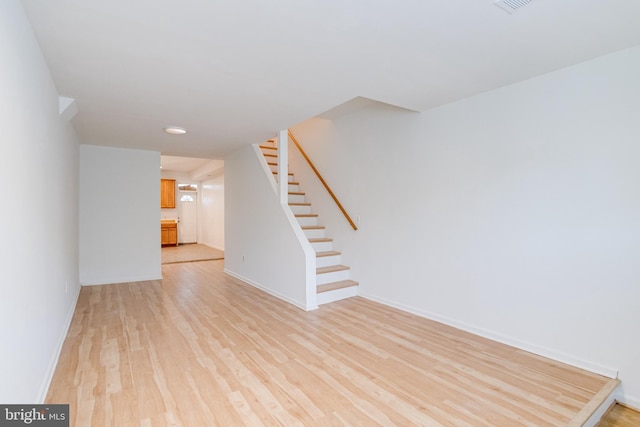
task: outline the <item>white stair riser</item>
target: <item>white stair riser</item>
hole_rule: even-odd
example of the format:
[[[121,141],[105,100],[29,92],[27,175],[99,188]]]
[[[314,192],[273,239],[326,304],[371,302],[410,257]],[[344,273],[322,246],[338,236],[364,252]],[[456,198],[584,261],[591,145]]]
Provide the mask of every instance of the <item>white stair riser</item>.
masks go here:
[[[318,217],[298,217],[296,218],[300,226],[313,226],[318,224]]]
[[[315,252],[320,252],[329,251],[333,250],[333,242],[311,242],[311,245]]]
[[[350,286],[352,287],[343,288],[325,292],[319,293],[317,295],[317,304],[320,305],[348,298],[353,297],[358,295],[358,286]]]
[[[316,277],[316,285],[320,285],[349,279],[349,270],[339,270],[341,271],[329,272],[331,273],[317,274]]]
[[[318,268],[331,266],[336,265],[340,265],[341,263],[341,256],[339,255],[334,255],[330,256],[316,257],[316,267]]]
[[[270,168],[272,172],[278,172],[278,165],[269,165]]]
[[[290,205],[290,208],[294,215],[297,214],[306,214],[311,213],[311,206],[307,205],[301,206],[296,206]]]
[[[288,191],[291,192],[299,192],[299,185],[297,184],[289,184],[288,187]]]
[[[303,195],[295,195],[289,194],[288,197],[288,202],[291,203],[304,203],[305,201],[305,196]]]
[[[325,237],[325,229],[306,229],[302,231],[304,232],[304,233],[307,238],[321,238]]]

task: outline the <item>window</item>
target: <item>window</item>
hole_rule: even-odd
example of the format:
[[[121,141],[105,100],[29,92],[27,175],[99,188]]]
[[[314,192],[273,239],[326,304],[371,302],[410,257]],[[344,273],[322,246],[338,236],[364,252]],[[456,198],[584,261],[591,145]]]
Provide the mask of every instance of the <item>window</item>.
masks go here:
[[[178,190],[181,191],[189,191],[193,192],[197,191],[197,184],[178,184]]]
[[[180,201],[183,202],[193,202],[194,200],[193,196],[192,196],[188,194],[185,194],[181,196]]]

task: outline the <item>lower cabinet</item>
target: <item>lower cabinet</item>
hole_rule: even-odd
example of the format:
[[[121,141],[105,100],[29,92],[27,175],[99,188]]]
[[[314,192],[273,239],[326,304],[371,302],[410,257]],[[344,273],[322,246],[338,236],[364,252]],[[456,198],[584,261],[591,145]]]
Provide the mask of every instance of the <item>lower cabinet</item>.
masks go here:
[[[161,223],[161,245],[178,245],[178,240],[177,223],[174,222],[170,223]]]

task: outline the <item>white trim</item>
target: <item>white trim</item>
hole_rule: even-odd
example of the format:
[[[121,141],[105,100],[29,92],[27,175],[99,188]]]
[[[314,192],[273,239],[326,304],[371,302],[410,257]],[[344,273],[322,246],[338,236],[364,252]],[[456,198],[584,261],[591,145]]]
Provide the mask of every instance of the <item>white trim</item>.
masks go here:
[[[288,174],[289,170],[288,153],[288,130],[280,130],[279,132],[277,148],[278,162],[278,173],[279,177],[278,182],[278,192],[280,203],[283,205],[288,205]]]
[[[79,286],[66,318],[62,332],[58,340],[58,343],[54,351],[37,395],[34,401],[38,404],[44,404],[45,399],[47,394],[57,366],[61,352],[73,319],[81,288]]]
[[[303,304],[298,301],[295,301],[258,283],[246,278],[241,275],[231,271],[225,268],[223,272],[249,285],[259,289],[264,292],[277,298],[293,305],[303,310],[307,311],[312,310],[319,307],[310,307],[312,308],[307,307]]]
[[[148,276],[129,276],[109,278],[100,278],[88,280],[81,282],[81,286],[91,286],[106,285],[123,283],[134,282],[151,281],[162,280],[163,278],[161,274],[160,275]]]
[[[613,379],[618,378],[618,370],[580,359],[570,355],[523,341],[492,331],[481,328],[443,316],[437,314],[412,307],[372,295],[358,293],[362,297],[392,307],[463,330],[467,332],[505,344],[548,358]]]
[[[317,301],[318,305],[326,304],[332,302],[352,297],[358,296],[358,288],[357,284],[352,286],[329,291],[323,292],[317,294]]]
[[[618,389],[616,396],[616,400],[621,403],[634,409],[640,412],[640,398],[633,396],[629,396],[624,394],[624,385]]]
[[[598,425],[602,418],[612,405],[615,403],[616,399],[615,397],[621,388],[620,383],[616,388],[606,399],[594,412],[580,427],[594,427]]]

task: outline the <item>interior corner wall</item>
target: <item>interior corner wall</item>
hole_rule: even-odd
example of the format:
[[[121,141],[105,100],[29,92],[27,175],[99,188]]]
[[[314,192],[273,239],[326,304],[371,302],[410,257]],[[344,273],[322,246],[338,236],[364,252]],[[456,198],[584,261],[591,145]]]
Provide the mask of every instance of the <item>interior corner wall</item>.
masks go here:
[[[304,309],[308,308],[306,297],[306,256],[270,182],[253,146],[248,145],[228,155],[225,160],[225,272],[295,305]]]
[[[80,281],[82,285],[95,285],[161,279],[160,204],[160,152],[87,145],[80,145]]]
[[[361,218],[359,231],[341,236],[343,253],[364,296],[609,375],[619,370],[624,400],[640,406],[640,341],[633,338],[639,334],[640,314],[640,46],[420,113],[404,112],[389,106],[371,107],[330,120],[314,119],[292,129],[301,143],[352,214]],[[329,229],[340,227],[334,219],[327,224]]]
[[[0,247],[0,343],[0,401],[4,404],[43,403],[73,312],[79,291],[78,272],[78,144],[74,129],[59,115],[59,95],[19,0],[3,0],[0,4],[0,62],[0,120],[5,124],[0,145],[0,180],[3,184],[3,205],[0,211],[0,221],[3,225],[3,243]]]
[[[225,219],[224,215],[225,205],[224,201],[225,191],[224,174],[219,176],[206,180],[201,183],[200,197],[199,226],[199,242],[209,246],[223,251],[225,247],[225,240],[224,229]]]

